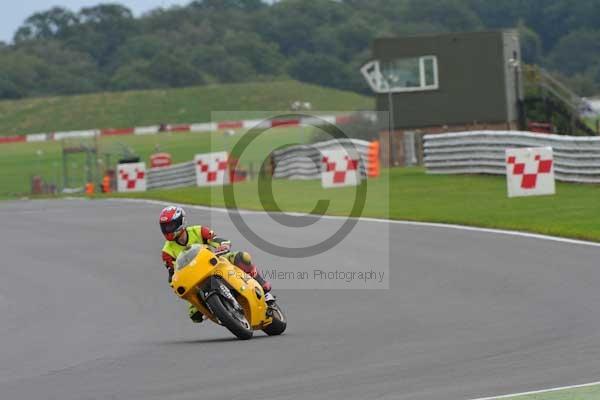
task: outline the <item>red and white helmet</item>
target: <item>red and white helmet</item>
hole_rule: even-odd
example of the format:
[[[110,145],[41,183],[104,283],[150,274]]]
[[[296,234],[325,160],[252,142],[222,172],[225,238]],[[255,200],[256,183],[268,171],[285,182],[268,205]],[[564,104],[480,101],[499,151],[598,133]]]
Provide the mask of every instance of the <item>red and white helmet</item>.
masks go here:
[[[163,209],[160,214],[159,221],[161,229],[163,234],[167,240],[172,241],[176,239],[182,233],[185,228],[185,214],[184,210],[180,207],[174,206],[168,206]]]

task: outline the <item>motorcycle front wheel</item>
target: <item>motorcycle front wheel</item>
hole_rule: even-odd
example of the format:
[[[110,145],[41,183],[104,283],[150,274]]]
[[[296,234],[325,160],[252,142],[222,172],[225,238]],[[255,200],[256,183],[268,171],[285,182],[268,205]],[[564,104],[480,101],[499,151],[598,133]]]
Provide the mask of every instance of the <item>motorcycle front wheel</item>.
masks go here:
[[[212,294],[206,301],[215,315],[221,323],[227,329],[238,338],[242,340],[247,340],[253,337],[253,330],[243,313],[235,308],[228,300],[223,298],[218,294]]]

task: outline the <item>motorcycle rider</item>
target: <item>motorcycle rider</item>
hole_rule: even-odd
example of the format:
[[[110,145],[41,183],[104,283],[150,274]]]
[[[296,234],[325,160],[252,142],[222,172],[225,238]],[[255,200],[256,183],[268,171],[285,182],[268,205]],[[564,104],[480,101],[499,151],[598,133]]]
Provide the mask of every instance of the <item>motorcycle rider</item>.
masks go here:
[[[203,244],[212,247],[215,252],[225,257],[232,263],[254,278],[262,287],[265,293],[265,301],[270,302],[276,299],[270,294],[271,284],[263,278],[252,261],[250,254],[244,251],[236,252],[231,251],[231,244],[228,240],[216,237],[214,233],[210,228],[200,225],[186,226],[184,209],[177,206],[167,206],[161,212],[159,218],[160,227],[166,241],[162,249],[162,259],[168,271],[170,284],[174,271],[175,261],[181,252],[193,244]],[[193,322],[203,322],[204,315],[192,305],[189,306],[189,315]]]

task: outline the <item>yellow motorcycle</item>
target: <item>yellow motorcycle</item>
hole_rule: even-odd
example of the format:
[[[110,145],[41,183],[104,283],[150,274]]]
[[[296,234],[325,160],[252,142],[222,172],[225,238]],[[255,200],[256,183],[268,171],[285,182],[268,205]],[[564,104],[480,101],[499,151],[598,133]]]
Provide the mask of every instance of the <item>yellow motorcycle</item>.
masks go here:
[[[227,258],[213,252],[208,246],[200,245],[192,245],[177,258],[171,285],[175,294],[193,305],[209,319],[218,324],[223,326],[240,339],[245,340],[249,339],[253,336],[254,330],[262,330],[268,335],[280,335],[285,331],[287,324],[286,318],[280,307],[273,301],[266,302],[264,292],[260,284],[238,267],[232,264]]]

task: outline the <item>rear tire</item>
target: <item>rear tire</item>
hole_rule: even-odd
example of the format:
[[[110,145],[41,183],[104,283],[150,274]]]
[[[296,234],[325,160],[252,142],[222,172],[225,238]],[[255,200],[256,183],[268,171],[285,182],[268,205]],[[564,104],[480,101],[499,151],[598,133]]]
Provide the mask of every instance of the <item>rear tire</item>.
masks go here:
[[[264,328],[263,330],[267,335],[272,336],[280,335],[286,330],[287,324],[287,319],[285,315],[279,306],[275,303],[270,306],[268,311],[269,315],[273,318],[272,323]]]
[[[247,340],[253,337],[253,331],[246,319],[245,324],[233,315],[234,310],[223,303],[228,301],[222,298],[219,294],[215,293],[206,300],[212,311],[224,327],[225,327],[238,338],[242,340]]]

